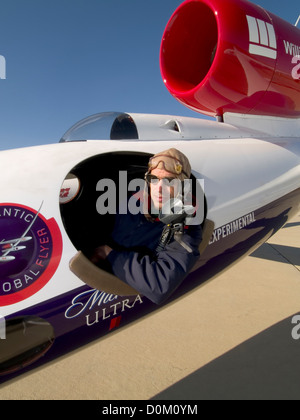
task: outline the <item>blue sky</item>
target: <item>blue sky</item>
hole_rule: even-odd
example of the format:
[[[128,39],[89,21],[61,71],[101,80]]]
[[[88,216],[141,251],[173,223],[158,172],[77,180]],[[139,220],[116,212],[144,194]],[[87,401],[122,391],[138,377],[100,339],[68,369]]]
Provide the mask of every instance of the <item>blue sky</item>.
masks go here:
[[[6,79],[0,80],[0,150],[19,147],[58,142],[60,138],[69,127],[82,118],[95,113],[107,111],[119,111],[196,116],[201,116],[187,109],[173,99],[165,88],[160,75],[159,64],[159,53],[161,38],[165,27],[172,13],[183,1],[176,0],[0,0],[0,55],[4,56],[6,61]],[[300,13],[299,0],[276,1],[272,0],[256,0],[254,2],[294,24]]]

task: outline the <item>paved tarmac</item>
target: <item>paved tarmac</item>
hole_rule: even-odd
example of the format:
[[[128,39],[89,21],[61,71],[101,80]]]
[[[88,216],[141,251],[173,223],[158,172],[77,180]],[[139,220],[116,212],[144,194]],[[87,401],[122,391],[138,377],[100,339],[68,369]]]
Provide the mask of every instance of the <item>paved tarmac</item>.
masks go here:
[[[44,399],[71,400],[145,400],[262,399],[300,399],[300,340],[293,339],[300,336],[300,329],[292,322],[295,314],[300,314],[300,214],[258,250],[222,275],[181,299],[146,318],[65,356],[40,369],[0,386],[0,400]]]

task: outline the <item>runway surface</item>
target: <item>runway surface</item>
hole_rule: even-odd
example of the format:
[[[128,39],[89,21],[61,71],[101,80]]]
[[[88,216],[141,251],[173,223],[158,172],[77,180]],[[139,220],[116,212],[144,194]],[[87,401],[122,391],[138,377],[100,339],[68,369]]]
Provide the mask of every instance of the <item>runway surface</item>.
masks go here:
[[[48,365],[0,386],[0,400],[44,399],[83,400],[91,399],[104,400],[145,400],[260,399],[300,399],[300,340],[292,338],[292,330],[297,339],[297,324],[292,323],[295,314],[300,314],[300,214],[258,250],[222,275],[181,299],[146,318],[65,356]]]

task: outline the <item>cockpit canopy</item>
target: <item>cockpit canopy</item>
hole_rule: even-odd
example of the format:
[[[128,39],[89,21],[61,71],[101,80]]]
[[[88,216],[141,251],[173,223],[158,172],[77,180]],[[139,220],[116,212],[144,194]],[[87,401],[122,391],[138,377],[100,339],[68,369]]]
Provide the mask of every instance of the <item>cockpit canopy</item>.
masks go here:
[[[139,139],[138,132],[135,122],[132,117],[127,113],[113,112],[108,112],[104,113],[101,113],[90,116],[80,121],[71,127],[63,136],[60,141],[61,142],[92,140],[104,140]]]

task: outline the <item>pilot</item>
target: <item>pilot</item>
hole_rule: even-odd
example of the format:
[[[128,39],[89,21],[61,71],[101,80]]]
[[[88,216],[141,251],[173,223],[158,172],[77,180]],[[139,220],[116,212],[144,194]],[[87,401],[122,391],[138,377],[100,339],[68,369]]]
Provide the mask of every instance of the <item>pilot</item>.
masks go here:
[[[112,272],[120,279],[156,304],[160,304],[168,298],[178,287],[193,267],[199,257],[198,248],[202,238],[202,230],[200,224],[184,225],[185,214],[183,210],[179,216],[180,223],[169,221],[166,225],[159,216],[167,201],[178,196],[183,191],[180,187],[185,179],[190,179],[191,173],[191,166],[186,156],[177,149],[172,148],[155,155],[149,160],[148,169],[145,175],[146,186],[145,191],[137,198],[143,201],[144,211],[134,214],[130,213],[117,215],[112,235],[112,240],[109,244],[100,246],[95,251],[91,261],[97,264],[102,262],[109,263]]]

